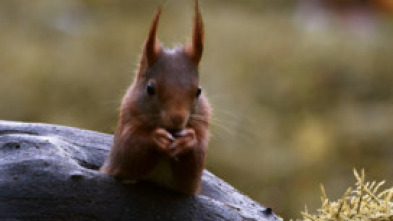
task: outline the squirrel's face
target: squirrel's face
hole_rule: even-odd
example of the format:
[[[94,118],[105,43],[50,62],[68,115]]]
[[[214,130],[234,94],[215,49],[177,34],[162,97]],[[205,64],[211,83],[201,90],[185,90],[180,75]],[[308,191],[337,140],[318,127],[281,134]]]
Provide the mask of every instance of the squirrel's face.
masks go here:
[[[179,131],[194,123],[206,123],[209,110],[207,102],[200,90],[198,76],[198,65],[202,56],[204,41],[204,35],[203,24],[197,1],[196,0],[194,22],[191,41],[184,46],[169,50],[161,47],[156,36],[156,32],[161,12],[161,8],[158,9],[151,24],[148,36],[146,40],[141,58],[141,63],[134,82],[126,97],[123,102],[123,113],[126,118],[139,117],[144,125],[155,127],[162,127],[172,132]]]
[[[139,96],[138,95],[139,104],[144,114],[156,116],[158,126],[163,127],[170,131],[174,132],[179,131],[185,128],[190,120],[190,116],[197,114],[197,110],[200,100],[202,91],[199,85],[198,72],[198,68],[185,53],[183,48],[168,50],[163,50],[155,62],[150,66],[139,80],[138,86]]]

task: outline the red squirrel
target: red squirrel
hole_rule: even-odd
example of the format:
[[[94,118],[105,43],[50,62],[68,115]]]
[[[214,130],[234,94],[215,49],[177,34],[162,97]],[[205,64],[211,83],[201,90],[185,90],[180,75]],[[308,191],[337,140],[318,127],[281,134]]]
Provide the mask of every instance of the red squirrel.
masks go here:
[[[199,191],[208,145],[208,131],[210,111],[210,107],[206,98],[199,85],[199,79],[198,66],[202,55],[204,43],[204,28],[197,0],[195,0],[195,12],[192,39],[188,44],[172,49],[163,48],[157,40],[156,33],[162,8],[158,9],[152,22],[148,36],[144,45],[139,67],[134,78],[133,82],[125,94],[122,100],[117,128],[114,137],[114,142],[109,154],[100,170],[101,171],[122,179],[131,180],[147,180],[176,191],[188,194],[195,194]]]

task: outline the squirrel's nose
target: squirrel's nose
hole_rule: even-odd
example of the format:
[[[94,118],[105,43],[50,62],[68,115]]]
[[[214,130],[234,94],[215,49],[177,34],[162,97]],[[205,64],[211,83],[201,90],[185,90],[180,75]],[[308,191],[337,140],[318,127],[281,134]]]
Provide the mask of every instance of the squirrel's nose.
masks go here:
[[[183,115],[185,114],[173,114],[169,116],[172,126],[172,128],[180,129],[184,127],[185,125],[186,116]]]
[[[163,121],[164,119],[164,126],[169,129],[169,128],[174,131],[179,131],[185,128],[186,125],[188,120],[188,113],[185,111],[175,111],[177,112],[171,111],[173,112],[164,112]]]

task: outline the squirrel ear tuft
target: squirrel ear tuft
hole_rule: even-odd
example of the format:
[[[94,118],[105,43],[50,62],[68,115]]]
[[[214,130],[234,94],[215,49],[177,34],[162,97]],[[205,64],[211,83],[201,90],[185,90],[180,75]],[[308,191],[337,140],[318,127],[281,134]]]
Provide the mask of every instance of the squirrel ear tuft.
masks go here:
[[[144,46],[143,53],[148,65],[149,66],[153,64],[156,60],[161,52],[161,48],[158,41],[157,36],[156,38],[156,33],[162,9],[159,7],[156,12],[153,20],[150,26],[149,34]]]
[[[204,27],[202,19],[200,10],[199,9],[198,0],[195,0],[195,9],[194,22],[192,36],[191,42],[188,43],[185,48],[186,53],[193,62],[197,65],[198,65],[201,59],[203,51],[204,43]]]

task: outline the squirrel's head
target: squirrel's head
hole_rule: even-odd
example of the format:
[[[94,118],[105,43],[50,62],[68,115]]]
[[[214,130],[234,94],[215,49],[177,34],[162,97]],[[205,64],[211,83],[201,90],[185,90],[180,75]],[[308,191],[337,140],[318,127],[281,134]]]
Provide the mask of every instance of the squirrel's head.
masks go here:
[[[132,106],[134,115],[142,117],[151,121],[150,124],[157,124],[153,126],[163,127],[170,131],[175,132],[184,129],[194,119],[201,118],[202,113],[208,109],[206,99],[203,94],[199,82],[198,66],[203,52],[204,36],[203,24],[197,0],[195,0],[195,13],[192,38],[188,44],[174,49],[166,49],[161,46],[156,36],[156,32],[162,10],[159,8],[156,13],[150,28],[149,34],[144,46],[142,55],[140,65],[133,83],[128,93],[127,103],[122,105],[128,105]]]

